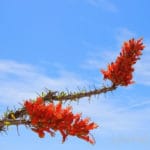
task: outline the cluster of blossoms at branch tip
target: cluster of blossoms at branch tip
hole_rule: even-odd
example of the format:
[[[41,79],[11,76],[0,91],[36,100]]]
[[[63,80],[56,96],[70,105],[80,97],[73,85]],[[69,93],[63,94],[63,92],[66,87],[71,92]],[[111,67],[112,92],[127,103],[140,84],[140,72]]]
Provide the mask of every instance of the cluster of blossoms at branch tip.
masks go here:
[[[98,125],[93,122],[90,122],[89,118],[81,119],[81,114],[73,114],[72,112],[72,108],[69,106],[65,108],[62,108],[62,104],[60,102],[57,104],[51,103],[47,103],[47,104],[44,102],[42,97],[38,97],[35,102],[31,101],[25,101],[24,106],[30,118],[31,122],[31,129],[39,135],[39,137],[43,138],[45,136],[45,132],[47,132],[52,136],[54,136],[56,131],[59,131],[63,137],[62,140],[63,143],[66,139],[68,135],[74,136],[78,136],[77,137],[85,140],[93,144],[95,143],[95,141],[90,135],[89,137],[90,131],[98,127]]]
[[[140,55],[142,55],[142,52],[141,52],[144,48],[145,47],[142,42],[142,39],[136,40],[133,38],[123,44],[122,49],[119,56],[117,57],[116,61],[111,63],[112,64],[108,64],[108,67],[106,71],[102,69],[101,71],[104,76],[104,79],[108,79],[112,81],[113,83],[113,84],[117,85],[126,86],[135,82],[132,81],[132,74],[134,70],[133,66],[139,58]]]

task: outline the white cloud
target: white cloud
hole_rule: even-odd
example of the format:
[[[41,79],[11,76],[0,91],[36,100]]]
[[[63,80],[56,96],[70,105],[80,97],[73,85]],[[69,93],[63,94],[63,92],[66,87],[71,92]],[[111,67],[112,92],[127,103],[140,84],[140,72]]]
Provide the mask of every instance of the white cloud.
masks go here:
[[[150,119],[148,115],[146,114],[150,114],[150,109],[149,111],[150,105],[150,101],[147,101],[139,103],[133,104],[127,107],[121,107],[121,109],[118,105],[114,104],[112,98],[109,102],[101,96],[99,100],[91,100],[91,103],[85,102],[80,102],[80,104],[76,106],[75,105],[75,110],[79,112],[84,112],[82,113],[86,116],[90,116],[92,119],[93,120],[98,123],[100,127],[97,130],[95,134],[98,133],[98,135],[102,136],[106,136],[108,137],[114,135],[129,135],[127,136],[133,135],[142,134],[146,132],[150,131],[148,124],[150,121]],[[147,108],[146,108],[142,106],[147,105]]]
[[[86,58],[81,65],[81,68],[89,70],[93,70],[94,69],[98,70],[103,68],[104,70],[107,67],[108,63],[113,62],[111,61],[115,61],[114,60],[118,54],[118,50],[115,49],[115,46],[113,49],[113,45],[107,46],[108,47],[103,47],[103,45],[96,45],[88,41],[83,41],[83,43],[82,43],[85,48],[89,49],[88,54],[87,52],[87,56]]]
[[[116,38],[118,42],[119,46],[121,46],[119,45],[123,43],[123,42],[128,40],[129,39],[136,37],[136,33],[135,33],[127,28],[125,27],[121,27],[123,28],[118,28],[116,31]]]
[[[66,70],[61,70],[58,77],[50,77],[43,72],[42,73],[42,69],[29,64],[25,64],[10,60],[0,60],[0,92],[0,103],[11,104],[16,104],[16,103],[29,98],[33,98],[37,96],[37,92],[41,93],[44,88],[47,88],[51,90],[62,90],[68,88],[69,90],[73,90],[79,86],[85,86],[87,83],[87,81],[81,79],[76,75],[70,72],[64,71]]]
[[[89,52],[89,57],[82,65],[83,68],[88,69],[97,69],[106,68],[108,63],[110,63],[115,60],[117,56],[118,56],[122,45],[124,41],[126,41],[131,38],[136,37],[136,34],[128,29],[129,28],[119,28],[115,30],[116,34],[115,36],[116,40],[116,44],[111,46],[106,47],[102,47],[92,44],[88,42],[84,42],[83,44],[87,47],[91,49],[91,52]],[[113,47],[115,48],[112,48]]]
[[[118,10],[117,6],[112,2],[109,0],[88,0],[88,3],[93,6],[96,7],[98,7],[105,10],[112,12],[117,12]]]
[[[100,69],[104,68],[103,69],[107,68],[108,63],[110,63],[115,60],[118,51],[109,51],[109,50],[107,51],[103,50],[100,48],[102,51],[95,51],[90,54],[89,53],[89,58],[83,62],[83,64],[81,66],[82,68],[90,70],[93,69]]]
[[[137,83],[150,86],[150,63],[149,65],[150,59],[150,40],[148,40],[144,43],[146,46],[146,47],[143,52],[143,54],[140,61],[135,65],[136,72],[135,73],[135,78],[137,82]]]
[[[32,71],[34,71],[32,70],[36,68],[33,68],[33,66],[26,64],[21,64],[11,60],[0,60],[0,72],[5,73],[10,73],[18,75],[27,75],[27,73]]]

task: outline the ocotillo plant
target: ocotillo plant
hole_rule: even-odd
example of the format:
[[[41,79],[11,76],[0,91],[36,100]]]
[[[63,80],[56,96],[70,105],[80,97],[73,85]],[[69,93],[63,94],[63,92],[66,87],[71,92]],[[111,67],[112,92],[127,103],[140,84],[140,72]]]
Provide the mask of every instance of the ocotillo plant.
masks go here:
[[[7,131],[9,126],[15,126],[24,125],[29,127],[33,131],[38,134],[40,138],[43,138],[46,132],[53,136],[54,136],[56,131],[60,132],[62,136],[62,142],[66,141],[67,136],[75,136],[79,138],[84,139],[92,144],[96,143],[95,142],[94,138],[90,136],[90,131],[98,127],[97,123],[91,122],[89,118],[82,118],[80,113],[73,114],[71,105],[63,109],[63,103],[67,101],[76,101],[82,98],[109,92],[110,91],[116,90],[118,86],[127,86],[134,83],[133,78],[133,72],[134,70],[133,65],[139,60],[141,55],[142,55],[142,51],[145,47],[142,42],[142,39],[134,40],[136,39],[130,39],[129,41],[125,42],[122,47],[121,51],[119,55],[114,62],[112,62],[108,65],[106,70],[101,69],[100,71],[103,75],[105,80],[107,79],[111,81],[111,86],[104,86],[101,88],[86,91],[70,92],[61,91],[61,92],[56,91],[48,90],[48,92],[44,94],[43,93],[39,96],[33,100],[30,99],[25,101],[22,105],[22,108],[15,110],[9,110],[5,112],[0,120],[0,132]]]

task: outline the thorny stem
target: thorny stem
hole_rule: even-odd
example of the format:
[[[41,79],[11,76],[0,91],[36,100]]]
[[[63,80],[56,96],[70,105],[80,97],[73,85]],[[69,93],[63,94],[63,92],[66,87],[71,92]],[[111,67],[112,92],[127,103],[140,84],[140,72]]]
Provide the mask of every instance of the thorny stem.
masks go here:
[[[67,94],[61,95],[61,93],[54,92],[50,91],[46,94],[47,95],[42,98],[46,101],[66,101],[70,100],[71,101],[75,101],[82,98],[86,97],[90,97],[94,95],[98,95],[104,93],[115,90],[117,87],[115,84],[114,84],[109,87],[105,87],[104,85],[104,87],[100,89],[96,89],[88,91],[84,91],[71,93]]]
[[[28,120],[17,120],[7,119],[3,119],[5,120],[0,120],[0,128],[6,125],[9,126],[7,123],[10,123],[10,125],[17,125],[15,126],[22,125],[30,125],[30,121]]]
[[[49,91],[45,96],[43,96],[44,101],[50,102],[57,101],[65,102],[66,101],[75,101],[85,97],[89,97],[90,98],[91,96],[98,95],[103,93],[107,93],[107,92],[115,90],[118,87],[114,84],[110,85],[112,86],[106,87],[104,86],[103,88],[97,89],[86,91],[81,91],[72,93],[58,92]],[[14,125],[17,126],[21,125],[30,126],[31,123],[30,120],[26,119],[27,113],[24,107],[15,111],[12,111],[6,115],[1,119],[0,120],[0,132],[3,131],[5,131],[7,129],[6,127]],[[12,116],[13,114],[13,118]]]
[[[5,131],[7,131],[5,130],[9,127],[7,126],[11,126],[14,125],[18,127],[20,125],[30,126],[30,123],[32,123],[28,120],[22,119],[24,120],[19,120],[7,119],[8,118],[0,120],[0,132]]]

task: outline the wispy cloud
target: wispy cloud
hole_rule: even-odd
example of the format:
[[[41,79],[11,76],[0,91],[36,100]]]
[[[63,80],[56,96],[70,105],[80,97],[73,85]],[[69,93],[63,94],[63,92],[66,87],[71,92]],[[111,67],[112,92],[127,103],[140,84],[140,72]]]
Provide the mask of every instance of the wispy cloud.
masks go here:
[[[116,44],[112,45],[111,45],[108,47],[104,47],[98,46],[88,42],[84,42],[83,44],[87,47],[91,49],[91,52],[89,52],[88,57],[82,65],[83,68],[89,69],[105,67],[107,66],[107,64],[115,60],[117,55],[119,54],[122,43],[127,40],[131,38],[136,37],[136,33],[133,32],[128,29],[129,28],[121,27],[123,28],[118,28],[115,30],[115,34]]]
[[[73,73],[64,70],[58,71],[59,75],[51,77],[44,73],[41,68],[29,64],[25,64],[10,60],[0,60],[0,85],[1,83],[0,92],[0,102],[2,103],[11,104],[19,102],[28,98],[35,98],[37,95],[36,91],[37,92],[42,93],[40,92],[46,88],[53,90],[60,90],[68,88],[69,90],[73,90],[79,86],[85,86],[88,82],[84,80],[79,77]]]
[[[115,5],[117,4],[115,4],[109,0],[87,0],[89,4],[95,7],[98,7],[107,11],[113,12],[117,12],[118,10],[117,6]]]
[[[118,51],[117,50],[116,52],[115,45],[113,49],[113,45],[108,46],[106,47],[102,45],[96,45],[88,41],[83,41],[83,46],[87,49],[89,49],[88,53],[87,51],[87,56],[81,65],[81,66],[83,69],[92,70],[97,69],[95,70],[105,68],[107,65],[109,63],[115,59],[117,55]]]
[[[125,27],[119,27],[121,28],[117,28],[115,32],[116,32],[116,39],[118,43],[119,44],[123,44],[121,43],[131,38],[133,38],[137,36],[135,32],[132,31]]]
[[[138,83],[150,86],[150,63],[149,65],[150,59],[150,40],[146,40],[145,43],[146,47],[144,51],[143,50],[143,55],[141,60],[135,65],[136,70],[135,74],[135,77]]]
[[[83,63],[81,66],[82,68],[90,70],[95,69],[99,69],[106,68],[108,63],[109,63],[115,59],[117,54],[117,52],[115,51],[107,51],[103,50],[100,48],[102,51],[96,51],[92,50],[94,51],[90,53],[88,57]]]
[[[82,103],[74,108],[78,111],[82,111],[84,115],[92,117],[92,121],[94,119],[100,126],[99,130],[97,133],[101,136],[103,136],[108,135],[106,136],[116,135],[120,134],[125,135],[127,134],[128,136],[133,135],[139,134],[139,135],[150,130],[147,123],[150,121],[149,117],[145,114],[149,114],[150,112],[149,107],[150,109],[150,101],[147,101],[130,105],[131,106],[124,107],[126,106],[119,107],[118,105],[114,104],[112,99],[108,102],[107,100],[102,97],[99,98],[101,99],[93,101],[90,103],[84,101],[84,104]],[[143,108],[143,105],[147,105],[147,108]]]

